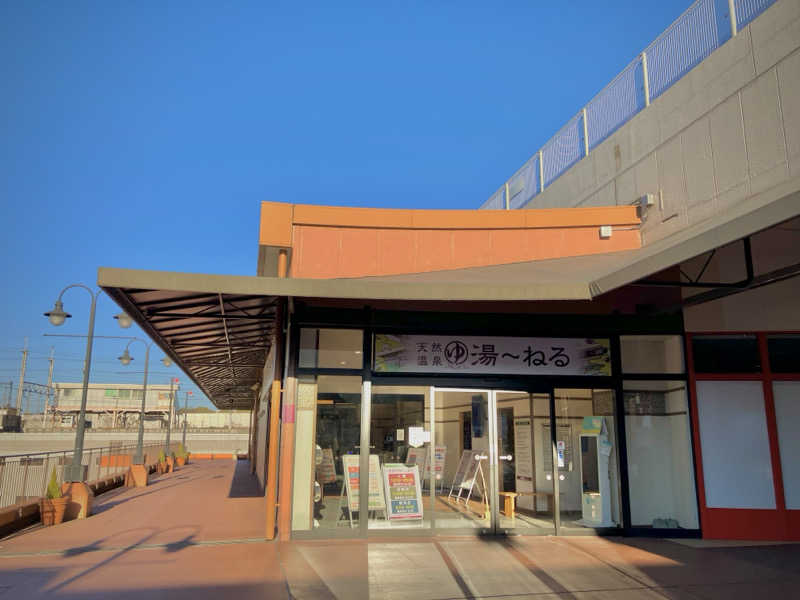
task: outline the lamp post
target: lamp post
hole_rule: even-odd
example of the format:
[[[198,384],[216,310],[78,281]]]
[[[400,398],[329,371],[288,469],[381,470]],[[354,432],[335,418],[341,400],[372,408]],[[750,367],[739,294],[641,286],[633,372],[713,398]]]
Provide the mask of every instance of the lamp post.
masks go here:
[[[96,304],[100,291],[93,292],[92,289],[82,284],[73,284],[67,286],[60,292],[52,310],[44,314],[53,326],[59,326],[72,316],[63,310],[62,297],[69,288],[78,287],[85,289],[92,297],[90,312],[83,375],[82,394],[74,447],[72,463],[64,468],[63,477],[64,483],[83,482],[85,478],[85,473],[82,463],[82,454],[84,445],[85,427],[85,418],[92,352],[93,344]]]
[[[165,445],[165,455],[170,456],[170,446],[171,432],[172,416],[174,400],[173,384],[180,381],[176,378],[170,378],[170,403],[168,415],[168,422]],[[169,359],[165,357],[162,361],[167,367],[168,365]]]
[[[127,367],[134,358],[130,356],[129,349],[130,345],[134,342],[139,342],[145,345],[146,349],[144,367],[144,371],[142,391],[142,399],[140,413],[138,432],[137,447],[132,464],[139,465],[144,464],[143,446],[144,430],[144,421],[146,409],[146,398],[149,362],[149,354],[152,343],[135,337],[130,337],[122,355],[118,357],[121,363]],[[117,316],[122,327],[130,327],[130,322],[126,326],[123,322],[122,314],[127,320],[131,320],[124,312]],[[172,362],[165,358],[162,361],[165,366],[170,366]]]
[[[185,393],[184,414],[183,427],[182,444],[185,452],[186,446],[187,419],[188,417],[188,396],[192,395],[192,391],[188,391]]]

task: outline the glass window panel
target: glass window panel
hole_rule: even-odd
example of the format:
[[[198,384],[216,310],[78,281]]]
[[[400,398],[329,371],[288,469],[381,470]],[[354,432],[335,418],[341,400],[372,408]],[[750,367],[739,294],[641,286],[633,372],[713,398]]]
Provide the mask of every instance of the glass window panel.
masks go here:
[[[640,336],[620,336],[621,345],[622,367],[623,373],[634,373],[677,374],[686,372],[683,353],[683,337],[679,335],[642,335]]]
[[[621,525],[618,458],[615,422],[615,403],[613,390],[595,389],[555,389],[558,475],[561,526],[565,529],[616,527]]]
[[[800,373],[800,335],[771,335],[767,338],[770,367],[773,373]]]
[[[292,526],[293,530],[330,529],[356,527],[358,523],[358,487],[360,480],[358,470],[361,412],[361,378],[357,376],[321,376],[302,377],[298,380],[295,410],[296,420]],[[345,482],[346,466],[350,466],[351,474],[349,485]]]
[[[762,383],[758,381],[698,381],[696,386],[706,505],[710,508],[740,508],[775,509],[775,502],[772,471],[766,423]]]
[[[303,368],[323,368],[360,369],[363,365],[363,331],[359,330],[339,329],[322,329],[302,328],[300,332],[299,355],[298,365]]]
[[[800,428],[800,382],[796,381],[788,382],[773,382],[773,389],[784,490],[786,509],[800,509],[800,456],[800,436],[798,432]]]
[[[756,373],[761,371],[761,364],[756,335],[725,335],[723,336],[693,336],[692,343],[695,373]]]
[[[430,441],[416,446],[410,435],[415,427],[430,432],[430,411],[429,386],[373,386],[371,393],[370,428],[370,455],[376,457],[379,465],[379,489],[385,508],[370,510],[369,529],[430,528],[430,482],[432,461],[435,474],[434,484],[438,488],[442,481],[442,471],[451,457],[447,456],[447,447],[438,446],[435,455]]]
[[[631,523],[635,527],[698,529],[698,521],[694,473],[691,449],[686,383],[679,381],[624,381],[625,418],[631,513]]]

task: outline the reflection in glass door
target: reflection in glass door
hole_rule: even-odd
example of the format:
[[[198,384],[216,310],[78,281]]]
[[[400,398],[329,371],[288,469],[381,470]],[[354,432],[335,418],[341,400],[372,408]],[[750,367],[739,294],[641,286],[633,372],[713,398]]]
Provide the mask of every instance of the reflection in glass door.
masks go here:
[[[545,456],[552,456],[550,429],[550,393],[536,393],[505,391],[494,391],[496,411],[498,470],[498,531],[528,534],[553,534],[554,497],[552,476],[547,475]]]
[[[567,530],[574,529],[619,527],[621,523],[620,498],[619,492],[617,439],[615,425],[615,402],[613,390],[601,389],[555,389],[556,467],[560,512],[560,528]],[[554,475],[552,457],[547,464],[549,474]]]
[[[492,485],[494,469],[490,458],[495,455],[490,449],[489,391],[468,389],[437,389],[434,393],[434,444],[444,458],[438,479],[434,478],[435,488],[434,516],[436,529],[448,534],[460,530],[477,530],[488,532],[492,530],[491,511]]]
[[[371,391],[370,446],[370,456],[375,474],[375,498],[369,514],[368,529],[430,529],[429,492],[431,485],[431,473],[438,470],[439,462],[430,442],[419,434],[430,431],[430,387],[390,385],[374,385]]]

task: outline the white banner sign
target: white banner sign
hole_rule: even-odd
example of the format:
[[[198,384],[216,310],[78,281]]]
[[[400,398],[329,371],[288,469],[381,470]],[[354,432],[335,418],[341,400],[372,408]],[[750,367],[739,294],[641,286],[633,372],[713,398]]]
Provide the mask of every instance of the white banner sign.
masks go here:
[[[611,376],[610,353],[609,339],[494,337],[429,335],[405,335],[375,334],[374,370],[378,372],[498,374]]]

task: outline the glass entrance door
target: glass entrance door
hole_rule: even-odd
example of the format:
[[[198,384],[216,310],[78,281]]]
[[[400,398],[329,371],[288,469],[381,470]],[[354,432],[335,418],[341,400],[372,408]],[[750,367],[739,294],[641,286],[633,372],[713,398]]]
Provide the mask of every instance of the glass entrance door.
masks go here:
[[[554,498],[552,477],[547,476],[545,456],[552,456],[550,429],[550,394],[494,390],[492,394],[494,398],[498,465],[497,470],[498,512],[496,529],[499,533],[536,534],[554,534]]]
[[[494,417],[490,409],[491,392],[487,390],[434,388],[434,449],[444,459],[437,475],[431,479],[435,485],[434,516],[435,528],[441,533],[473,532],[494,533],[492,514],[496,506],[494,484],[496,453],[490,441]]]
[[[552,477],[547,477],[543,453],[551,452],[550,429],[550,394],[495,390],[435,388],[433,414],[434,432],[431,450],[440,462],[435,462],[430,481],[435,486],[433,504],[434,527],[441,533],[475,532],[494,533],[553,534],[554,498]]]

